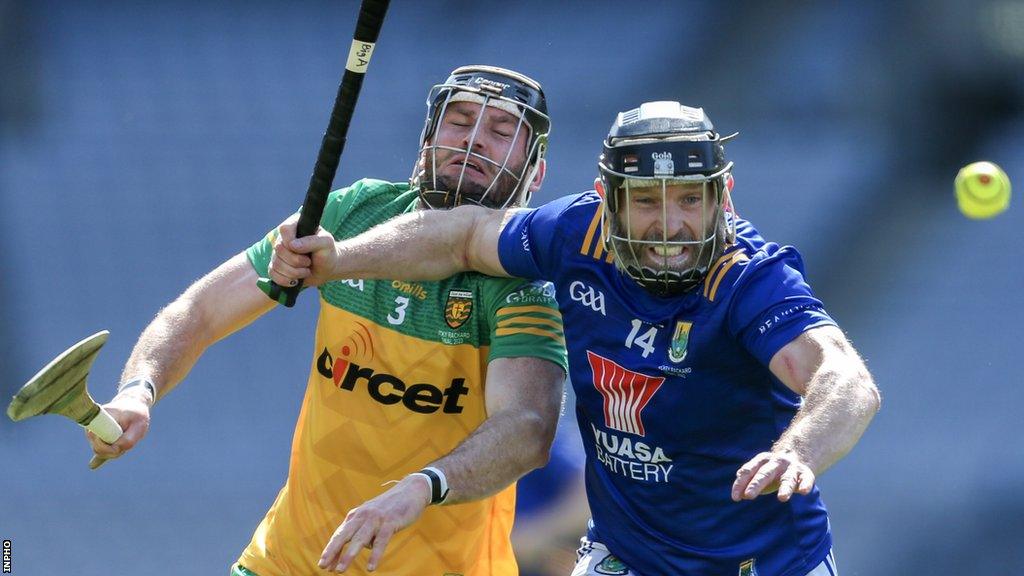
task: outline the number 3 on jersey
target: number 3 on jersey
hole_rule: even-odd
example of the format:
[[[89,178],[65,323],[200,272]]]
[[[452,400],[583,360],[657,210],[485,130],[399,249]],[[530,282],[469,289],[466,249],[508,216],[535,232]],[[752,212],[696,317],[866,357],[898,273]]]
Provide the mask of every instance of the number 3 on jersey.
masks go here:
[[[634,344],[643,351],[641,356],[646,359],[654,350],[654,341],[657,334],[657,328],[652,326],[643,334],[638,336],[640,330],[644,324],[638,319],[632,319],[632,329],[626,339],[625,344],[626,348],[632,348]]]
[[[388,322],[393,325],[397,325],[402,324],[405,318],[405,311],[410,301],[408,297],[403,296],[399,296],[395,298],[397,306],[393,312],[389,315],[387,317]]]

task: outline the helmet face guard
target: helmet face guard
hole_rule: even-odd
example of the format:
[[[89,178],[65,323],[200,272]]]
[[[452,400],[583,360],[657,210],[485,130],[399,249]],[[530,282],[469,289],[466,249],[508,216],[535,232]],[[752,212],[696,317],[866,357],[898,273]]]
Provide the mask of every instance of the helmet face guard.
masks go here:
[[[619,114],[605,142],[599,165],[600,178],[605,191],[603,206],[603,236],[607,250],[614,255],[615,264],[624,273],[655,294],[670,295],[686,292],[701,282],[712,264],[735,238],[735,220],[730,199],[732,163],[725,160],[723,143],[736,135],[721,137],[701,109],[683,106],[676,102],[651,102],[633,110]],[[701,198],[698,236],[693,238],[670,237],[668,222],[669,186],[700,184]],[[660,235],[634,238],[630,210],[634,195],[641,191],[648,195],[653,188],[660,197]],[[645,263],[641,253],[649,249],[660,256],[660,263]],[[684,268],[669,261],[684,251],[688,254]]]
[[[465,66],[455,70],[445,82],[432,88],[427,101],[428,111],[425,126],[420,139],[420,154],[410,183],[418,191],[422,202],[429,208],[449,208],[465,204],[473,204],[493,208],[503,208],[515,205],[523,206],[528,203],[531,185],[536,176],[546,152],[550,126],[545,97],[540,85],[531,79],[514,71],[488,66]],[[488,107],[502,110],[517,118],[509,149],[499,158],[489,158],[473,149]],[[449,107],[455,102],[473,102],[481,106],[463,147],[438,144],[437,132]],[[462,156],[461,166],[456,179],[438,175],[439,151],[441,157]],[[494,175],[485,187],[465,177],[467,170],[475,170],[486,166],[493,170]],[[509,166],[513,152],[525,140],[525,159],[521,167]]]

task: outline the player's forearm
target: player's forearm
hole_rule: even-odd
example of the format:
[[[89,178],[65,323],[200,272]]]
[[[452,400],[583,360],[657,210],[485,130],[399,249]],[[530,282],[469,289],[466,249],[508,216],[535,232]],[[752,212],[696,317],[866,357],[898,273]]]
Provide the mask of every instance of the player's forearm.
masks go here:
[[[468,249],[470,235],[479,209],[464,207],[451,210],[420,210],[405,214],[378,226],[354,238],[336,242],[338,257],[331,275],[332,279],[364,278],[397,278],[405,280],[438,280],[469,269]]]
[[[796,452],[807,465],[817,474],[822,473],[847,454],[857,443],[881,405],[879,393],[866,369],[853,369],[846,367],[839,369],[823,367],[813,375],[802,405],[791,424],[776,443],[772,450],[781,451],[790,450]]]
[[[476,500],[495,494],[531,470],[545,465],[548,460],[557,422],[557,414],[553,419],[532,411],[509,411],[492,415],[472,434],[448,455],[430,464],[445,472],[450,492],[444,503],[451,504]]]

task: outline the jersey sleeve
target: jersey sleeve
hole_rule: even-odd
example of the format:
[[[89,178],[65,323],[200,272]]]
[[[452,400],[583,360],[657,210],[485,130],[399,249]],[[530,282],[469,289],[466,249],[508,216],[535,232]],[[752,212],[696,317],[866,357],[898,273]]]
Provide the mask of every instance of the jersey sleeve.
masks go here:
[[[268,277],[268,269],[274,243],[278,235],[278,230],[276,226],[268,232],[265,236],[247,249],[245,254],[259,277],[264,278]]]
[[[822,302],[815,297],[804,278],[802,259],[795,249],[783,246],[775,255],[753,261],[740,277],[734,294],[729,321],[730,328],[748,351],[767,367],[775,353],[802,333],[815,327],[836,324],[825,310]]]
[[[507,273],[515,277],[531,279],[550,279],[554,274],[554,270],[559,262],[558,254],[563,244],[563,239],[558,227],[560,218],[572,197],[564,197],[537,208],[516,212],[509,218],[499,237],[498,248],[500,262]]]
[[[567,371],[567,361],[562,320],[554,297],[555,289],[551,283],[542,281],[524,281],[520,279],[504,279],[485,277],[481,291],[490,329],[490,346],[488,362],[498,358],[523,356],[543,358],[560,366]]]
[[[321,226],[326,230],[334,232],[340,223],[358,203],[366,181],[361,180],[348,187],[331,192],[325,205],[321,220]],[[267,277],[269,264],[272,254],[273,246],[279,233],[276,226],[261,239],[247,249],[246,254],[248,259],[260,277]]]

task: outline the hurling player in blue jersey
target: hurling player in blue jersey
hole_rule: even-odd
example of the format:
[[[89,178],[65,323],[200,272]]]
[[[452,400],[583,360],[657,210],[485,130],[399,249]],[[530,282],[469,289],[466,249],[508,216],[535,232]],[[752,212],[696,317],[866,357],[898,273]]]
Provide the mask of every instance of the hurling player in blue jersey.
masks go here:
[[[439,279],[469,268],[493,275],[543,279],[553,282],[563,318],[578,420],[586,452],[586,485],[592,516],[573,576],[604,574],[643,575],[836,576],[828,517],[814,479],[852,449],[880,406],[880,396],[862,360],[805,281],[801,257],[794,248],[768,242],[733,210],[731,164],[725,156],[724,142],[702,110],[670,102],[650,102],[618,115],[604,144],[595,191],[567,196],[535,209],[498,211],[477,207],[409,213],[353,239],[336,243],[325,233],[291,242],[274,256],[278,284],[295,277]]]

